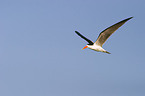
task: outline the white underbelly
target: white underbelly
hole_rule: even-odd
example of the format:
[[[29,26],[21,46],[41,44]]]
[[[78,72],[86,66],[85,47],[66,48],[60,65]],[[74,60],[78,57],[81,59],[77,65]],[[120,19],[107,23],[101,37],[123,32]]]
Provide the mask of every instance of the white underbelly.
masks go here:
[[[103,52],[107,50],[105,50],[100,46],[94,45],[95,46],[91,46],[87,47],[89,48],[96,51]]]

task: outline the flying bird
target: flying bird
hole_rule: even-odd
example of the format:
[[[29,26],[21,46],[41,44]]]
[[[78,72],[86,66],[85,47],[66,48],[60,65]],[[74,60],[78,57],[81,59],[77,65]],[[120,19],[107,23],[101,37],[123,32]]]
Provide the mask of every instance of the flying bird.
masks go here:
[[[111,54],[111,53],[102,48],[102,46],[105,42],[111,35],[113,33],[126,22],[132,18],[134,17],[130,17],[130,18],[125,19],[107,28],[99,34],[99,35],[95,43],[94,43],[90,40],[88,39],[77,31],[74,32],[89,43],[89,44],[86,45],[82,50],[86,48],[88,48],[99,52],[103,52],[106,53]]]

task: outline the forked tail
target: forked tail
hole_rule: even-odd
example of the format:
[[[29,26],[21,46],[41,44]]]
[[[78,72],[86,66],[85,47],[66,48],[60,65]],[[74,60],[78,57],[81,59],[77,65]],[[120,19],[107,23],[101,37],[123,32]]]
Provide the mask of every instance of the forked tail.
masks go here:
[[[110,52],[106,51],[104,52],[110,54],[112,54]]]

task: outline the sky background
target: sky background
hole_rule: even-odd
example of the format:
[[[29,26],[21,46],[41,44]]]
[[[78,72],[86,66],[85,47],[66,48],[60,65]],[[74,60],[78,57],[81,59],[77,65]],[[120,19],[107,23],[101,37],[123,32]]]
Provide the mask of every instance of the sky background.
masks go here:
[[[0,3],[0,96],[145,96],[145,30],[144,32],[145,24],[145,0],[1,0]],[[106,28],[118,22],[132,16],[134,17],[117,30],[107,41],[102,47],[112,54],[107,54],[93,51],[89,49],[81,50],[88,43],[75,34],[76,29],[78,31],[93,41],[95,41],[100,32]]]

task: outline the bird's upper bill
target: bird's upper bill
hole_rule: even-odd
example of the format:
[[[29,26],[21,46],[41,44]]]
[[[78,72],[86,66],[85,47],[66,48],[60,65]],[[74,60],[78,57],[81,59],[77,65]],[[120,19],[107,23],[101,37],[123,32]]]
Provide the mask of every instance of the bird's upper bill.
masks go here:
[[[88,48],[87,44],[82,50]]]

